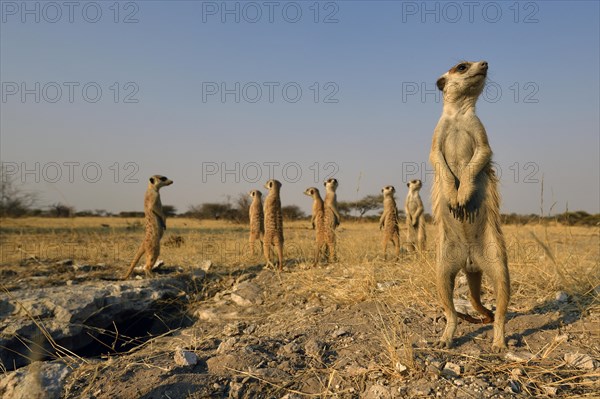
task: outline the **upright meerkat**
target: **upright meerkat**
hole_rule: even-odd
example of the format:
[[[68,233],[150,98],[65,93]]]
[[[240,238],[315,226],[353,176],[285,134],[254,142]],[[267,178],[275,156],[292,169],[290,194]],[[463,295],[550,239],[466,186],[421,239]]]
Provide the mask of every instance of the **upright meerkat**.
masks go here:
[[[144,268],[146,276],[150,275],[153,266],[157,260],[160,252],[160,241],[166,229],[166,219],[163,210],[159,191],[162,187],[171,185],[173,181],[164,176],[158,175],[150,177],[144,200],[145,226],[145,237],[136,254],[124,279],[128,279],[142,256],[146,254],[146,262]]]
[[[277,246],[278,262],[278,269],[282,271],[283,263],[283,247],[284,243],[283,226],[283,220],[281,207],[280,194],[281,182],[271,179],[264,185],[269,191],[264,203],[264,235],[263,250],[267,266],[272,265],[270,258],[271,245]]]
[[[338,181],[334,178],[330,178],[323,183],[326,189],[326,193],[324,201],[324,220],[325,236],[328,252],[328,257],[330,262],[335,261],[336,257],[335,251],[336,239],[335,229],[339,226],[341,219],[337,207],[337,196],[336,191],[338,187]]]
[[[413,180],[406,184],[409,189],[405,202],[405,208],[407,231],[407,240],[411,249],[422,251],[425,249],[426,236],[424,210],[423,204],[419,192],[422,187],[422,183],[421,180]]]
[[[314,230],[315,228],[316,242],[315,258],[314,261],[313,266],[317,265],[319,261],[321,253],[326,245],[327,245],[324,221],[324,203],[317,188],[313,187],[309,187],[304,192],[305,195],[309,196],[313,199],[311,223]]]
[[[397,259],[400,254],[400,235],[397,205],[394,196],[396,191],[393,186],[386,186],[382,188],[383,202],[383,212],[380,218],[379,228],[384,231],[382,246],[384,259],[386,259],[387,244],[391,241],[395,248],[395,255]]]
[[[262,246],[262,240],[264,233],[264,216],[262,200],[262,193],[258,190],[253,190],[249,192],[249,196],[252,197],[252,202],[249,208],[249,220],[250,228],[249,243],[251,247],[253,256],[255,253],[255,241],[258,239]]]
[[[438,343],[439,347],[450,348],[457,323],[457,315],[471,322],[478,320],[470,316],[457,314],[453,302],[454,277],[462,269],[466,275],[470,291],[470,300],[474,308],[485,317],[478,322],[494,322],[494,333],[492,350],[498,352],[505,348],[505,318],[510,295],[510,284],[506,248],[500,224],[498,180],[491,166],[492,153],[484,127],[475,112],[475,104],[484,87],[488,69],[488,62],[461,62],[437,79],[437,86],[443,93],[443,112],[433,134],[430,161],[435,169],[435,179],[432,190],[433,211],[439,230],[439,238],[437,274],[437,287],[447,322],[445,330]],[[483,271],[491,278],[496,296],[496,316],[482,305],[480,298],[481,281]]]

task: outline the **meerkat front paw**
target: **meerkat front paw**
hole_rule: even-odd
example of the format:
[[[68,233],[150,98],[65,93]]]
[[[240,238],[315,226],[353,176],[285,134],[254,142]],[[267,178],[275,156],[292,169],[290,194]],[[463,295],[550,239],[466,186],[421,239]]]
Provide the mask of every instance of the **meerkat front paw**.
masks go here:
[[[465,183],[461,183],[457,193],[457,200],[458,206],[462,207],[466,206],[466,205],[471,198],[474,192],[475,188],[474,183],[473,185],[470,181]]]

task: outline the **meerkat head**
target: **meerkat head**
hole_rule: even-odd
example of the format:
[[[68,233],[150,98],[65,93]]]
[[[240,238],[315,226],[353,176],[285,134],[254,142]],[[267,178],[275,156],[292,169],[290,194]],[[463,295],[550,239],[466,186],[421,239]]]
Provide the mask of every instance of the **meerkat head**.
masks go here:
[[[396,191],[394,187],[395,186],[387,185],[389,186],[384,186],[381,191],[384,197],[392,196],[393,197]]]
[[[407,187],[412,191],[413,190],[420,190],[422,186],[422,184],[421,180],[415,179],[417,180],[411,180],[411,181],[407,183]]]
[[[338,186],[338,182],[337,179],[333,178],[330,178],[324,182],[324,186],[325,186],[327,190],[330,190],[335,192]]]
[[[308,196],[313,197],[316,195],[319,196],[320,194],[318,189],[314,187],[308,187],[304,192],[304,194]]]
[[[252,190],[249,192],[249,196],[251,196],[253,198],[261,198],[262,194],[259,190]]]
[[[454,102],[457,99],[465,97],[472,97],[476,99],[481,93],[484,87],[488,69],[488,64],[486,61],[472,62],[465,61],[456,65],[438,79],[436,83],[438,89],[444,93],[444,101]]]
[[[278,190],[282,185],[279,181],[274,179],[270,179],[265,183],[264,187],[268,189],[268,190],[272,190],[274,189]]]
[[[174,182],[173,181],[164,176],[158,175],[154,175],[149,178],[149,186],[151,186],[156,190],[158,191],[161,187],[170,185]]]

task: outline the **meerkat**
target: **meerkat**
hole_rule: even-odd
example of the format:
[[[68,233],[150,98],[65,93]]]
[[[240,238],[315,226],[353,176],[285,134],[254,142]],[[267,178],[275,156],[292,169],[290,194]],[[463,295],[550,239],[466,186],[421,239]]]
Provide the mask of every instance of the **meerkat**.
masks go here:
[[[326,189],[326,193],[324,201],[324,220],[325,236],[328,252],[328,257],[330,262],[335,261],[336,257],[335,251],[336,241],[335,229],[340,225],[340,216],[337,207],[337,198],[336,191],[338,187],[338,181],[334,178],[330,178],[323,183]]]
[[[317,188],[313,187],[309,187],[304,192],[305,195],[310,196],[313,200],[311,223],[312,227],[315,231],[316,239],[316,244],[315,257],[313,266],[317,265],[319,261],[321,253],[326,245],[326,241],[324,219],[324,203]]]
[[[271,245],[277,246],[278,264],[278,269],[282,271],[283,265],[283,247],[284,243],[283,226],[283,221],[280,197],[280,189],[282,185],[279,181],[271,179],[264,185],[269,191],[264,203],[264,227],[263,250],[267,266],[272,265],[270,258]]]
[[[163,210],[159,191],[162,187],[171,185],[173,181],[164,176],[158,175],[154,175],[149,178],[148,186],[144,198],[145,228],[145,237],[136,254],[124,279],[128,279],[142,256],[146,254],[146,262],[144,268],[145,276],[150,276],[153,265],[156,263],[160,252],[160,241],[166,229],[166,219]]]
[[[432,190],[432,201],[434,217],[438,225],[439,239],[437,273],[437,287],[447,322],[446,327],[437,345],[442,348],[451,348],[458,316],[471,322],[494,323],[494,334],[491,351],[498,352],[506,348],[505,339],[505,319],[510,296],[510,283],[506,247],[500,224],[498,180],[491,166],[492,153],[484,127],[475,112],[475,104],[484,87],[488,69],[488,62],[461,62],[437,79],[437,86],[443,93],[443,112],[433,134],[430,161],[435,169],[435,178]],[[457,314],[453,302],[453,292],[455,276],[461,270],[466,273],[472,306],[485,317],[479,320],[467,315]],[[496,316],[482,305],[480,298],[481,280],[484,272],[491,278],[496,296]]]
[[[424,210],[423,204],[419,192],[422,186],[421,180],[413,180],[406,184],[409,189],[405,202],[405,208],[407,231],[407,239],[410,249],[422,251],[425,249],[426,236]]]
[[[249,196],[252,197],[252,202],[249,208],[249,218],[250,230],[249,243],[252,249],[252,255],[255,255],[255,241],[258,239],[262,247],[262,240],[264,233],[264,217],[262,199],[262,193],[258,190],[253,190],[249,192]]]
[[[383,212],[381,216],[379,225],[380,229],[384,231],[383,242],[382,242],[384,261],[386,258],[387,245],[390,241],[394,244],[396,258],[398,258],[400,254],[400,236],[397,204],[394,197],[396,191],[393,186],[384,186],[381,191],[383,196]]]

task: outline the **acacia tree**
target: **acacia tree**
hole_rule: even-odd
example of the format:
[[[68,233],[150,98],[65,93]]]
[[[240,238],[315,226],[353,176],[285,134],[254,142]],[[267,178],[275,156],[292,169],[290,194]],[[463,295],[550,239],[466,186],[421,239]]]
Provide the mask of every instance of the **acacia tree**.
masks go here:
[[[4,168],[0,168],[0,216],[4,216],[19,217],[28,214],[35,203],[37,199],[35,193],[25,192],[16,185],[16,180],[14,176],[7,175]]]

